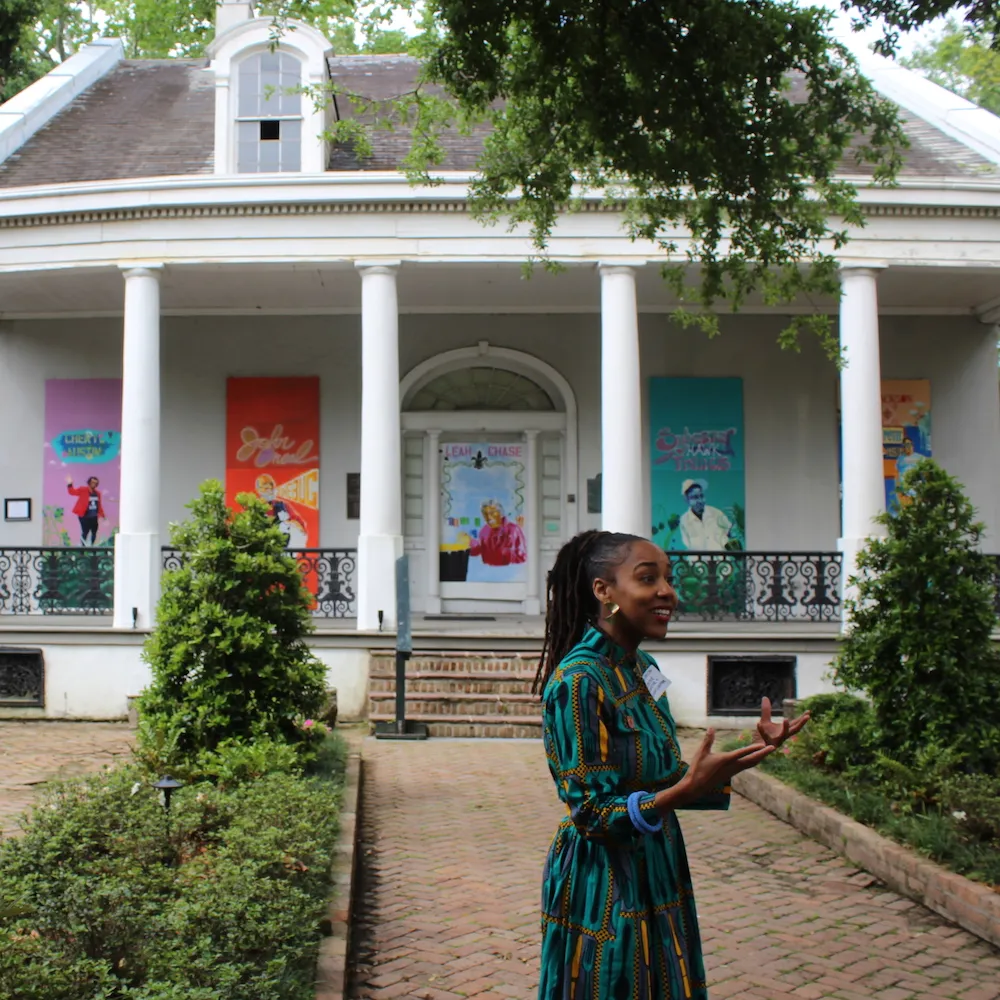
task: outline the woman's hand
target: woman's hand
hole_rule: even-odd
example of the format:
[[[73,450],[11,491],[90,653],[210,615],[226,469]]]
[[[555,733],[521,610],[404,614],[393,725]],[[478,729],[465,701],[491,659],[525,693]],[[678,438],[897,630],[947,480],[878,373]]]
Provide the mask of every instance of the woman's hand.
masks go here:
[[[759,742],[724,753],[711,753],[715,736],[714,730],[710,729],[693,757],[683,778],[674,786],[657,794],[656,808],[664,811],[680,807],[696,800],[724,785],[728,785],[735,774],[754,767],[774,751],[774,747]]]
[[[806,712],[795,720],[782,719],[780,723],[771,721],[771,704],[769,698],[763,697],[761,707],[761,717],[755,729],[756,733],[761,741],[768,746],[775,748],[780,747],[788,738],[797,734],[810,719],[810,713]]]

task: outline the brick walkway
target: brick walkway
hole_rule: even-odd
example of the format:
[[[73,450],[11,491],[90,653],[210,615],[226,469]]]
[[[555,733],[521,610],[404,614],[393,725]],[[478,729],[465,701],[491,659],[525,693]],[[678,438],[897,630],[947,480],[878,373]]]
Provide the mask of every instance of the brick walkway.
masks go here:
[[[369,739],[362,745],[366,761],[362,833],[363,874],[357,917],[353,1000],[455,1000],[462,997],[496,1000],[536,1000],[539,884],[544,854],[561,812],[537,742],[494,741],[379,742]],[[874,883],[871,878],[743,799],[736,799],[729,814],[693,812],[682,817],[699,902],[712,1000],[780,1000],[786,998],[853,1000],[990,1000],[1000,997],[1000,952]]]
[[[30,804],[39,786],[52,777],[74,775],[96,771],[127,751],[134,733],[123,723],[19,722],[0,720],[0,831],[5,837],[17,833],[17,818]]]

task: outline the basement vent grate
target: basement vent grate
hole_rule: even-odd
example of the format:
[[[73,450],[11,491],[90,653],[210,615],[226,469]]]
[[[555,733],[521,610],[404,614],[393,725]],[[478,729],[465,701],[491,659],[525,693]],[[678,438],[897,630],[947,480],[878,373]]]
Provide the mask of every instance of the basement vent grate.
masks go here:
[[[17,647],[0,647],[0,707],[44,707],[44,664],[42,650]]]
[[[759,713],[762,697],[769,697],[775,715],[781,715],[783,700],[796,698],[796,656],[759,655],[731,656],[720,655],[708,657],[708,715],[755,715]]]

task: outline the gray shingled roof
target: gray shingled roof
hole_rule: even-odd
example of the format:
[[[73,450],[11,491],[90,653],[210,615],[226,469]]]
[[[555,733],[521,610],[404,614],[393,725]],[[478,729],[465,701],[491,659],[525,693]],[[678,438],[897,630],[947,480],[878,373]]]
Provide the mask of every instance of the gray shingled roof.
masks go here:
[[[82,181],[211,173],[213,168],[214,124],[214,83],[205,60],[126,61],[80,96],[0,166],[0,188]],[[1000,176],[1000,168],[922,120],[904,116],[905,129],[911,143],[902,172],[903,177],[962,176],[971,177]],[[329,61],[330,76],[341,91],[383,101],[412,89],[419,65],[414,58],[400,55],[333,56]],[[401,127],[391,131],[379,128],[372,131],[372,154],[359,161],[350,145],[333,148],[329,170],[396,170],[410,147],[409,129]],[[487,130],[483,125],[466,136],[453,131],[441,138],[446,156],[440,170],[473,170]],[[336,102],[336,112],[345,117],[355,114],[350,102],[342,96]],[[851,173],[869,173],[870,168],[859,168],[850,157],[844,165]]]
[[[213,173],[215,84],[206,60],[126,60],[73,101],[0,166],[0,188],[156,176]]]

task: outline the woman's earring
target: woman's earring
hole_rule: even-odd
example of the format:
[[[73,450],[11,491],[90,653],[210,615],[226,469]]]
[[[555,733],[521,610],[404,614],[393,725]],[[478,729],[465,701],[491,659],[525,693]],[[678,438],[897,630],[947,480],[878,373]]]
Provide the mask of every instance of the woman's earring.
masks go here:
[[[620,606],[616,603],[610,601],[604,602],[603,606],[605,613],[605,620],[610,620],[620,611]]]

